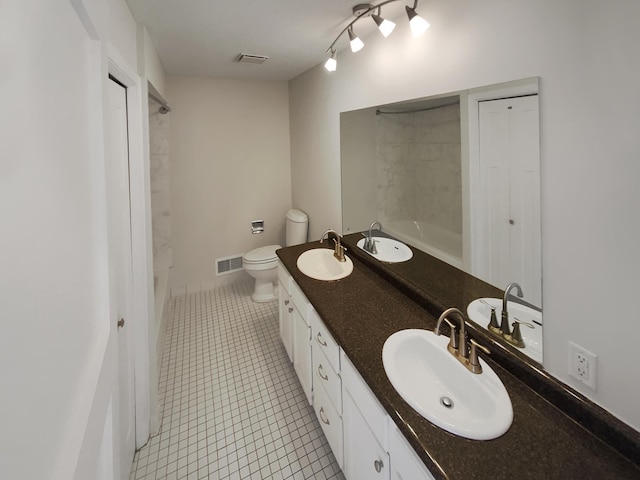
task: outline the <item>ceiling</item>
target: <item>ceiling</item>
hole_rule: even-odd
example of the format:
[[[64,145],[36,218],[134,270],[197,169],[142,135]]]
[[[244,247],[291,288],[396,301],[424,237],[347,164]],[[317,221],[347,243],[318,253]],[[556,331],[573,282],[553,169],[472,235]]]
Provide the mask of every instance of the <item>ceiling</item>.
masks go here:
[[[146,27],[159,55],[167,74],[208,76],[237,79],[266,80],[290,80],[325,60],[327,49],[346,25],[353,19],[352,8],[358,2],[346,0],[138,0],[126,0],[135,19]],[[240,53],[270,57],[263,65],[238,63],[237,59]],[[392,19],[401,13],[406,3],[401,1],[383,7],[382,16]],[[362,37],[376,29],[371,19],[361,19],[355,26],[356,34]],[[348,41],[345,34],[336,44],[338,51],[348,45]]]

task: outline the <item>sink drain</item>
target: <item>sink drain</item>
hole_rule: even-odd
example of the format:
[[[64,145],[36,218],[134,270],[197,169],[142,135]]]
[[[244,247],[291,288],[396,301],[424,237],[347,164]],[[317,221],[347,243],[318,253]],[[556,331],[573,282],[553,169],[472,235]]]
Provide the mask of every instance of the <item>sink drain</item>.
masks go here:
[[[449,409],[453,408],[454,404],[452,400],[448,397],[444,396],[440,398],[440,402],[444,407]]]

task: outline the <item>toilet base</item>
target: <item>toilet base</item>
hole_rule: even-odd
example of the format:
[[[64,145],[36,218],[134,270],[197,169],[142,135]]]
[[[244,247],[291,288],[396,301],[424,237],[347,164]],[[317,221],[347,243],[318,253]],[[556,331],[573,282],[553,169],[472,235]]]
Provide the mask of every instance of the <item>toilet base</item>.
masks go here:
[[[277,300],[278,296],[278,284],[268,280],[264,280],[256,279],[254,291],[251,295],[252,302],[260,303],[264,303],[272,301]]]

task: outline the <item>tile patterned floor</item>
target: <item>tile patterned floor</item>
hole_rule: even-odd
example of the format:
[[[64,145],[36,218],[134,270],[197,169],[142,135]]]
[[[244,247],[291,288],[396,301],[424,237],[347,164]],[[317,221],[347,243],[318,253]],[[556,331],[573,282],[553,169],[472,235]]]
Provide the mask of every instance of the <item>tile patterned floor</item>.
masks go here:
[[[160,399],[162,410],[161,432],[136,453],[129,480],[272,479],[319,479],[344,480],[313,411],[310,407],[279,339],[277,302],[258,304],[251,301],[252,282],[248,281],[210,291],[173,298],[171,302],[160,375]]]

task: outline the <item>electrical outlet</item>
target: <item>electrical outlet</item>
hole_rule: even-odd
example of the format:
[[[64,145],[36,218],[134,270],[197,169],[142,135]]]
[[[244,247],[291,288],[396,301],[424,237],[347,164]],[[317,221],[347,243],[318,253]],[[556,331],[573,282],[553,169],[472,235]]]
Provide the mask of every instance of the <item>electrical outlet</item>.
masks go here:
[[[586,385],[595,390],[596,388],[597,356],[580,346],[570,341],[569,344],[569,374],[575,378],[581,381]]]

